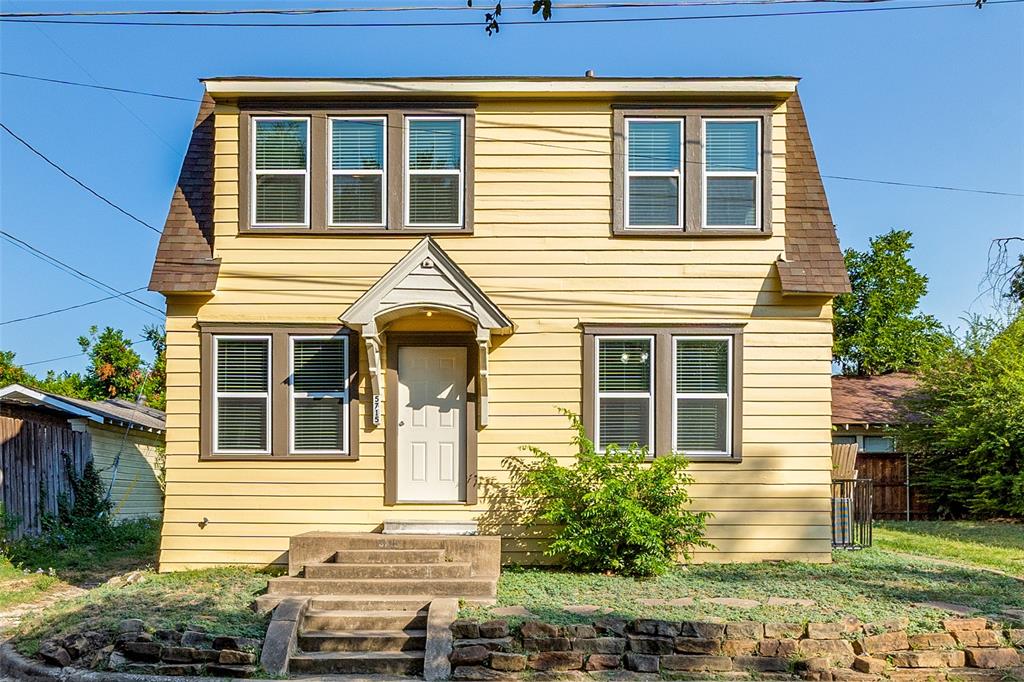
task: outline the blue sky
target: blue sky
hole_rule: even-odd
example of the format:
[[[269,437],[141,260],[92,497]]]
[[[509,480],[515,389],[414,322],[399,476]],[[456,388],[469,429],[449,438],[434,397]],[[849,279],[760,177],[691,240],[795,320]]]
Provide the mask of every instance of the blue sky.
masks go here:
[[[510,26],[490,39],[477,27],[257,29],[1,25],[0,63],[5,71],[193,97],[201,95],[198,77],[220,75],[314,76],[489,75],[580,75],[589,68],[604,76],[677,76],[796,75],[803,79],[800,87],[822,173],[1023,193],[1024,184],[1024,4],[1002,4],[980,10],[965,7],[793,17],[617,24]],[[195,113],[194,104],[2,77],[0,81],[0,119],[92,187],[151,224],[162,225]],[[966,311],[986,312],[992,299],[978,294],[991,238],[1024,232],[1024,198],[894,187],[826,179],[826,186],[843,246],[865,247],[869,237],[896,227],[914,231],[914,263],[931,279],[924,309],[955,325]],[[146,286],[158,236],[90,196],[9,137],[0,132],[0,228],[122,290]],[[27,363],[76,353],[75,339],[92,324],[118,326],[139,339],[143,326],[159,320],[122,302],[113,300],[56,315],[0,326],[0,348],[16,351],[18,361]],[[0,241],[0,322],[84,302],[106,295]],[[352,6],[357,2],[268,3],[264,2],[60,2],[7,0],[3,11],[144,8]],[[763,8],[557,11],[556,18],[753,12]],[[331,17],[329,21],[468,19],[475,13],[420,13]],[[82,356],[29,367],[36,372],[83,368]],[[141,291],[138,298],[162,308],[160,295]],[[527,13],[506,10],[506,18],[526,18]],[[430,3],[461,5],[461,0]]]

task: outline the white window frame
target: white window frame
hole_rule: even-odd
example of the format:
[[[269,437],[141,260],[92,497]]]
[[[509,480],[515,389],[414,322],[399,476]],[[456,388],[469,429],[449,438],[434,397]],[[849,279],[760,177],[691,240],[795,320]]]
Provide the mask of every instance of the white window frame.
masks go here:
[[[272,450],[272,402],[271,398],[273,355],[273,343],[271,335],[256,335],[214,334],[213,339],[213,356],[212,360],[213,368],[213,441],[212,448],[214,454],[270,454]],[[266,390],[262,392],[221,392],[218,387],[219,363],[219,339],[227,339],[249,341],[264,341],[267,346],[267,377]],[[220,398],[262,398],[266,404],[266,446],[263,450],[221,448],[219,442],[219,402]]]
[[[347,335],[290,335],[289,343],[289,453],[296,455],[325,454],[348,454],[349,448],[349,339]],[[296,391],[294,387],[295,371],[295,340],[341,340],[343,357],[343,391]],[[295,434],[296,400],[305,398],[342,398],[342,447],[338,449],[298,449],[295,445]]]
[[[387,173],[388,163],[388,122],[386,116],[329,116],[328,121],[327,150],[327,161],[329,178],[327,192],[327,226],[332,227],[383,227],[387,225],[388,193]],[[333,164],[334,121],[380,121],[382,128],[382,169],[334,169]],[[381,220],[377,222],[351,222],[335,223],[333,214],[334,180],[335,175],[379,175],[381,179]]]
[[[683,335],[672,335],[672,451],[678,453],[678,400],[721,399],[726,399],[726,427],[725,449],[720,451],[708,450],[692,450],[681,453],[687,456],[731,456],[733,451],[733,427],[734,391],[734,337],[729,335]],[[691,393],[678,391],[678,363],[677,358],[679,341],[692,341],[701,340],[726,341],[727,347],[727,390],[723,393]]]
[[[832,433],[832,445],[840,444],[833,441],[837,437],[853,438],[855,442],[850,444],[856,444],[858,449],[858,453],[875,454],[881,455],[890,454],[900,454],[894,437],[890,436],[875,434],[852,434],[837,432]],[[865,449],[865,438],[886,438],[892,441],[893,450],[875,450],[869,451]]]
[[[711,117],[702,119],[702,166],[703,172],[701,176],[702,216],[702,230],[759,230],[762,226],[762,210],[763,154],[764,144],[762,119],[754,117]],[[741,123],[754,122],[757,126],[757,152],[756,157],[757,171],[708,171],[707,156],[707,126],[709,122]],[[740,224],[736,225],[708,225],[708,216],[707,181],[708,177],[735,178],[755,178],[754,192],[755,196],[755,220],[753,225]]]
[[[655,447],[655,415],[657,406],[655,402],[656,348],[656,338],[652,335],[623,335],[607,334],[595,336],[594,365],[594,390],[595,394],[594,427],[594,445],[597,452],[603,453],[607,450],[601,445],[601,402],[603,398],[647,398],[649,407],[648,412],[648,454],[653,456]],[[601,344],[603,340],[614,341],[645,340],[649,342],[649,389],[647,393],[631,392],[601,392],[600,387],[600,358]],[[619,443],[620,447],[629,447],[630,443]]]
[[[679,117],[669,118],[665,117],[625,117],[625,153],[623,158],[625,183],[623,217],[624,227],[636,230],[684,229],[685,221],[685,176],[684,168],[685,162],[685,118]],[[679,168],[674,171],[631,171],[629,165],[630,126],[632,122],[677,122],[680,130]],[[633,225],[630,221],[630,197],[631,181],[632,177],[677,177],[677,224],[649,225]]]
[[[250,123],[250,188],[250,227],[258,228],[267,227],[310,227],[310,167],[311,157],[310,138],[311,118],[304,116],[252,116]],[[288,120],[302,121],[306,123],[305,129],[306,133],[306,166],[304,170],[296,169],[284,169],[278,170],[264,169],[256,170],[257,160],[256,154],[257,140],[257,126],[259,121],[286,121]],[[256,221],[257,185],[257,178],[261,175],[304,175],[304,221],[299,223],[260,223]]]
[[[464,211],[465,195],[465,116],[404,116],[404,135],[404,226],[412,228],[462,228],[465,221]],[[458,179],[458,199],[457,203],[458,219],[453,223],[411,223],[410,218],[411,175],[433,175],[448,176],[457,174],[455,169],[410,169],[410,142],[412,122],[420,120],[452,121],[459,121],[460,139],[460,152],[459,167],[457,171]]]

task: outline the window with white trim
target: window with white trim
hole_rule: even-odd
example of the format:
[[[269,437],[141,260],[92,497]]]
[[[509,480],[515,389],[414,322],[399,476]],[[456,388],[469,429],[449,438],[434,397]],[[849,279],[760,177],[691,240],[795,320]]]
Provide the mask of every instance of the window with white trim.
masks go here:
[[[309,224],[309,119],[304,117],[252,117],[252,193],[251,222],[252,226],[305,226]]]
[[[412,227],[460,227],[463,223],[464,182],[464,117],[432,117],[406,116],[406,141],[405,224]]]
[[[328,194],[328,221],[331,226],[382,226],[386,224],[387,177],[386,160],[387,138],[387,117],[331,117],[330,122],[330,186]]]
[[[702,336],[674,336],[674,370],[673,439],[675,451],[688,455],[724,455],[731,452],[732,424],[732,337]]]
[[[654,374],[652,370],[654,355],[654,338],[649,336],[601,336],[596,339],[596,419],[594,440],[601,452],[614,443],[623,448],[634,444],[652,449],[654,436]]]
[[[684,119],[657,119],[627,118],[625,140],[627,161],[625,203],[626,227],[641,228],[661,227],[681,228],[683,224],[683,139]]]
[[[721,229],[735,228],[748,229],[758,228],[761,205],[761,119],[728,119],[704,118],[703,122],[704,156],[703,208],[704,226],[708,228]]]
[[[214,336],[214,390],[213,439],[215,452],[228,453],[268,453],[270,449],[271,414],[270,375],[271,340],[269,336]]]
[[[292,336],[290,341],[291,349],[291,452],[298,454],[345,454],[348,441],[348,337]]]

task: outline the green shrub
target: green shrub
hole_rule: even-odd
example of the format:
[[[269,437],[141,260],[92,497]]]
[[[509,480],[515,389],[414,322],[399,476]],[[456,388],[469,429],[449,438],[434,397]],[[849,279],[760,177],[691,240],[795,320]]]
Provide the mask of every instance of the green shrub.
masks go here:
[[[634,576],[648,576],[662,573],[681,556],[688,559],[694,547],[712,547],[703,537],[708,512],[690,512],[687,487],[693,480],[686,472],[688,461],[681,455],[672,455],[649,459],[647,448],[609,446],[604,454],[597,452],[577,415],[561,410],[568,417],[575,432],[573,443],[579,451],[572,465],[563,466],[549,453],[532,446],[523,448],[540,460],[528,464],[519,459],[509,463],[518,492],[533,507],[529,510],[532,520],[546,522],[559,527],[545,554],[561,559],[568,568],[580,571],[611,572]]]

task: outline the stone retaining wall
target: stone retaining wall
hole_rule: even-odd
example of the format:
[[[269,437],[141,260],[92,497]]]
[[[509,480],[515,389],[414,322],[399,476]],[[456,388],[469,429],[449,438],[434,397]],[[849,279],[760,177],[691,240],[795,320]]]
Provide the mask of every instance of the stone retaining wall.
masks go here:
[[[982,618],[945,620],[943,633],[908,634],[906,618],[868,624],[851,617],[837,623],[703,622],[605,618],[591,624],[562,626],[530,620],[514,631],[506,620],[482,622],[459,620],[453,623],[452,679],[461,680],[495,680],[550,672],[565,680],[588,672],[598,676],[621,670],[672,677],[786,679],[798,678],[814,681],[874,682],[886,678],[899,682],[988,681],[1024,680],[1024,629],[1003,630]]]

